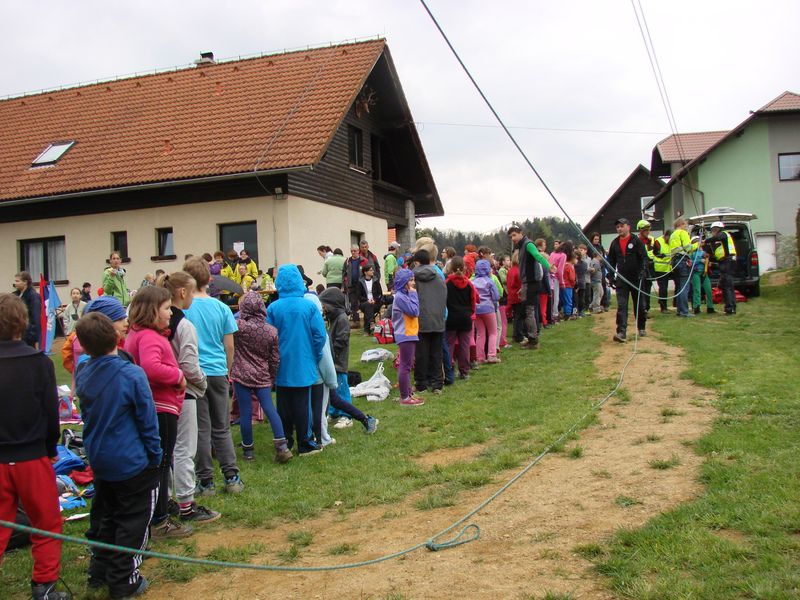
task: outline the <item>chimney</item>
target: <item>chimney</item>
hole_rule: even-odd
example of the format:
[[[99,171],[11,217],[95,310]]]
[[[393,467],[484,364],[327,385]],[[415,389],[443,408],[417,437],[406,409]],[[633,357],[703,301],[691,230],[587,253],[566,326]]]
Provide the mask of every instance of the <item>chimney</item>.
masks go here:
[[[216,64],[213,52],[202,52],[200,55],[200,59],[195,59],[194,64],[198,67],[202,67]]]

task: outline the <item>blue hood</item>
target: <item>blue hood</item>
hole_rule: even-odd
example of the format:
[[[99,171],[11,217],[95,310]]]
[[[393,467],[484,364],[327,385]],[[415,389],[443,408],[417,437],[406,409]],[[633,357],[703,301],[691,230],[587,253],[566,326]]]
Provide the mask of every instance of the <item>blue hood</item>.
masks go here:
[[[296,297],[301,297],[305,294],[307,290],[302,277],[296,265],[291,263],[280,266],[275,284],[278,292],[281,298]]]
[[[413,277],[413,273],[411,270],[403,268],[397,270],[394,276],[394,290],[398,291],[403,289],[406,285]]]
[[[483,259],[477,261],[475,268],[475,275],[479,277],[484,277],[489,276],[491,270],[490,261]]]

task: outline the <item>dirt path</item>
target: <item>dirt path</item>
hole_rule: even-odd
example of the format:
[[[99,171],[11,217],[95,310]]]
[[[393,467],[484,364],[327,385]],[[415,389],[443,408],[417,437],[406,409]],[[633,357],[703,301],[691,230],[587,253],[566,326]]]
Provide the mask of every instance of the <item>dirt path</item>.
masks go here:
[[[571,593],[575,598],[600,599],[614,598],[586,561],[574,552],[575,546],[600,542],[622,527],[636,527],[677,504],[692,499],[702,490],[696,479],[701,461],[687,444],[707,432],[714,414],[710,404],[712,393],[676,376],[687,366],[681,351],[650,336],[639,341],[639,353],[627,369],[622,400],[612,399],[600,412],[598,423],[582,432],[579,440],[566,446],[581,445],[583,456],[569,459],[569,451],[548,457],[473,520],[483,530],[480,540],[435,554],[422,549],[404,558],[361,569],[320,573],[283,573],[228,571],[199,576],[187,585],[171,584],[153,587],[148,598],[268,599],[273,598],[351,599],[425,599],[429,598],[512,599],[541,598],[545,591]],[[453,522],[499,487],[498,483],[459,495],[459,506],[420,512],[413,507],[414,496],[399,505],[361,509],[339,519],[328,513],[316,519],[265,530],[226,530],[224,534],[198,534],[200,553],[224,543],[237,546],[257,540],[269,549],[253,561],[275,564],[277,551],[288,548],[287,534],[301,529],[314,532],[313,544],[303,550],[296,565],[332,564],[370,559],[413,545]],[[615,376],[632,351],[632,344],[612,344],[613,314],[596,317],[595,327],[607,341],[596,364],[602,376]],[[470,459],[482,448],[473,447],[429,454],[419,461],[423,466]],[[331,548],[346,542],[358,549],[349,556],[331,556]],[[662,471],[652,468],[648,461],[678,459],[679,465]],[[499,475],[495,481],[505,482],[514,472]]]

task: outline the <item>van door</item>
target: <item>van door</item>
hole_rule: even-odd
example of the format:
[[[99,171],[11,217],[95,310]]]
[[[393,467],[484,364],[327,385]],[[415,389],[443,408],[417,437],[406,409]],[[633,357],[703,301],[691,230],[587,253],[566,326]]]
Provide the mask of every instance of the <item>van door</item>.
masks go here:
[[[767,271],[777,269],[777,237],[775,233],[762,232],[764,233],[756,233],[756,242],[759,258],[759,275]]]

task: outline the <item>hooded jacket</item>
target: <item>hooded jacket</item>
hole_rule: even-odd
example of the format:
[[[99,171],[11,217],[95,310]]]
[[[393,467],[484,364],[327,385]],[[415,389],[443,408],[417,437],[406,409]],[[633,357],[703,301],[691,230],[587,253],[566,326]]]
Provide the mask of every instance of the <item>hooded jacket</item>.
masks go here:
[[[318,366],[327,337],[322,316],[315,305],[303,297],[306,291],[306,287],[297,266],[293,264],[287,264],[280,267],[276,281],[276,287],[280,297],[269,305],[267,312],[267,321],[278,330],[280,361],[275,385],[289,387],[304,387],[313,385],[318,377]]]
[[[184,377],[167,338],[168,332],[160,332],[153,329],[132,326],[125,341],[125,349],[133,356],[134,360],[144,371],[148,379],[157,413],[167,413],[179,416],[184,398],[184,391],[178,389],[178,385]]]
[[[401,269],[396,272],[394,279],[394,300],[392,306],[392,320],[396,344],[411,341],[418,341],[419,325],[419,299],[416,291],[408,291],[404,288],[414,275],[409,269]]]
[[[446,331],[471,331],[473,326],[472,316],[477,302],[477,293],[471,281],[462,273],[450,274],[446,280],[447,298],[447,308]]]
[[[200,366],[199,361],[198,340],[196,328],[185,316],[183,310],[172,306],[169,327],[170,333],[168,338],[178,364],[186,379],[187,384],[186,395],[196,399],[201,398],[205,393],[207,386],[207,378]]]
[[[475,268],[475,276],[472,282],[477,293],[478,298],[478,302],[475,310],[476,314],[486,314],[495,312],[499,298],[499,293],[495,284],[490,276],[491,270],[489,261],[483,259],[477,261]]]
[[[413,274],[416,281],[419,300],[419,333],[441,332],[445,331],[445,315],[447,300],[447,289],[443,278],[439,274],[435,267],[431,265],[420,265],[414,269]]]
[[[147,378],[142,369],[115,355],[105,355],[90,359],[76,368],[76,380],[77,392],[81,400],[81,413],[85,424],[83,432],[85,450],[96,477],[102,480],[123,481],[140,473],[149,466],[156,467],[160,464],[162,455],[156,411]]]
[[[234,335],[234,355],[231,372],[231,380],[252,388],[272,388],[276,379],[280,362],[278,331],[275,327],[267,323],[265,305],[260,295],[255,292],[248,292],[241,297],[239,304],[239,312],[238,330]]]
[[[58,397],[53,362],[41,352],[34,349],[22,341],[0,341],[0,463],[20,462],[56,455],[56,445],[60,435],[58,411]]]
[[[328,288],[319,295],[319,299],[326,311],[329,324],[329,337],[332,348],[334,362],[337,373],[347,373],[349,362],[349,343],[350,333],[349,320],[347,315],[344,294],[338,288]]]

